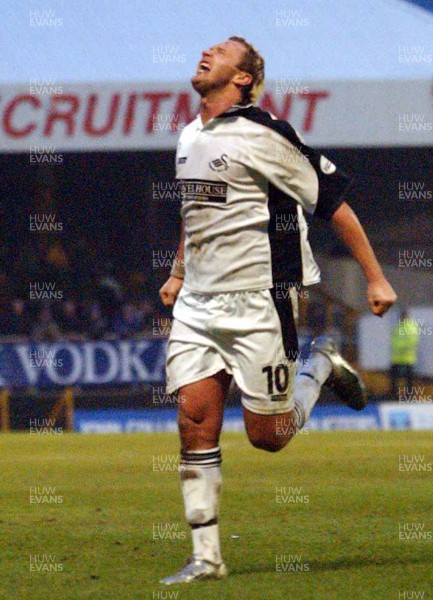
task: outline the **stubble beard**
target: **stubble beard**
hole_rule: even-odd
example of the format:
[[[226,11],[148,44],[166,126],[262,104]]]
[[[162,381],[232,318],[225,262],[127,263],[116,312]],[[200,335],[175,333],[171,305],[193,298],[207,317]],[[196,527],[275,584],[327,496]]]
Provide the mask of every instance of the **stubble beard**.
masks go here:
[[[217,89],[222,86],[217,85],[214,83],[206,81],[195,81],[195,76],[191,79],[191,83],[194,90],[203,98],[207,96],[209,92]]]
[[[219,81],[199,80],[201,79],[196,80],[197,76],[198,75],[194,75],[191,79],[191,83],[194,90],[203,98],[207,96],[211,92],[219,90],[223,90],[229,83],[229,78],[225,79],[220,79]]]

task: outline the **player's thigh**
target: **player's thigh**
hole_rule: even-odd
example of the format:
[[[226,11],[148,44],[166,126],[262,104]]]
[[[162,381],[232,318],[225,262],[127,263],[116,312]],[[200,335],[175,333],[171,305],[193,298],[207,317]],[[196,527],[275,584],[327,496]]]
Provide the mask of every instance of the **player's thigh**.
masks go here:
[[[214,447],[218,442],[223,420],[224,403],[231,381],[231,376],[223,370],[217,373],[201,380],[188,384],[180,388],[178,394],[179,409],[178,418],[179,430],[183,449],[193,450],[198,449],[205,449]]]
[[[232,371],[237,384],[242,392],[242,404],[248,411],[263,415],[273,415],[288,412],[293,409],[293,395],[296,365],[297,336],[287,338],[285,322],[282,321],[269,291],[251,294],[250,304],[246,309],[250,330],[245,334],[236,336],[230,356]],[[290,316],[293,323],[293,317],[289,306]]]

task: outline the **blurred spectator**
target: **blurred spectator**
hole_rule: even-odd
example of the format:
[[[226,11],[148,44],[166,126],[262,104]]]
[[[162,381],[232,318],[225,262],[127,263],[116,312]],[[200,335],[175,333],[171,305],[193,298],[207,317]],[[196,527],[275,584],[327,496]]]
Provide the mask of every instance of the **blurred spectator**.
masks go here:
[[[30,317],[27,310],[24,301],[20,299],[14,299],[11,304],[11,333],[14,335],[29,335],[31,327]]]
[[[37,244],[25,244],[20,246],[14,254],[11,260],[12,273],[11,275],[14,282],[15,293],[25,296],[29,294],[29,283],[37,281],[44,277],[44,256],[45,248],[43,243],[39,239]]]
[[[4,306],[8,305],[11,293],[9,279],[5,271],[0,271],[0,305]]]
[[[132,304],[127,303],[122,306],[121,314],[114,319],[113,326],[113,332],[117,336],[123,338],[129,337],[139,332],[142,328],[142,313]]]
[[[109,330],[113,329],[115,319],[119,314],[123,299],[123,292],[122,287],[116,278],[114,273],[114,269],[112,263],[106,263],[101,270],[98,278],[96,292],[103,316]]]
[[[86,322],[86,330],[87,334],[90,339],[99,339],[103,338],[107,330],[106,323],[103,317],[100,307],[97,303],[91,305],[87,315]]]
[[[50,281],[55,282],[57,287],[65,293],[71,293],[70,281],[69,260],[61,242],[57,240],[53,242],[49,243],[45,253],[44,272],[45,278]]]
[[[78,315],[78,311],[76,303],[72,299],[68,299],[60,304],[59,309],[56,315],[56,319],[59,325],[61,331],[69,340],[77,340],[82,339],[82,335],[83,325]]]
[[[50,304],[43,305],[31,334],[32,338],[36,341],[55,341],[61,338],[61,332],[58,325],[52,315]]]
[[[142,299],[139,303],[137,309],[140,315],[142,331],[143,330],[151,329],[153,325],[152,321],[155,314],[155,308],[147,299]]]
[[[10,304],[2,315],[1,320],[1,334],[6,335],[13,335],[20,336],[29,335],[31,327],[29,315],[23,300],[16,298]]]
[[[0,269],[3,273],[8,267],[10,260],[10,248],[3,242],[0,246]]]
[[[134,303],[137,304],[144,298],[149,296],[150,291],[152,288],[151,282],[148,274],[143,271],[138,270],[134,270],[128,277],[126,283],[126,287],[125,292],[130,300]]]
[[[76,289],[82,289],[86,287],[90,288],[94,285],[96,269],[96,258],[94,249],[85,237],[80,237],[70,241],[69,247],[69,251],[71,259],[71,272],[73,283]]]
[[[69,263],[68,258],[64,249],[62,245],[59,241],[56,241],[52,244],[51,244],[47,250],[45,258],[47,264],[52,266],[59,271],[63,271],[69,268]]]
[[[102,250],[84,237],[68,240],[67,236],[59,240],[48,234],[32,236],[30,240],[22,239],[18,246],[12,245],[0,255],[0,266],[4,263],[4,272],[0,267],[0,335],[31,336],[42,342],[65,338],[71,340],[100,339],[109,335],[125,338],[149,331],[157,310],[162,311],[164,307],[155,306],[149,299],[151,282],[145,270],[137,269],[131,272],[127,268],[122,272],[123,278],[118,278],[111,262],[106,262],[97,270],[96,266],[101,259]],[[29,297],[29,286],[42,282],[47,285],[54,285],[56,290],[62,292],[65,299],[48,305],[19,299]]]

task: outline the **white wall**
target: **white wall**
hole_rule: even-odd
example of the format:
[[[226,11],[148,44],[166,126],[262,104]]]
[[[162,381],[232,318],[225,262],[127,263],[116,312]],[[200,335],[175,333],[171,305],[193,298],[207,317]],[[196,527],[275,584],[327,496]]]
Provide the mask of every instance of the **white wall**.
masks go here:
[[[362,315],[358,321],[357,335],[360,365],[364,370],[387,371],[390,366],[390,343],[391,331],[399,319],[401,307],[408,308],[410,316],[415,319],[422,331],[419,344],[418,363],[415,372],[422,376],[433,378],[433,270],[401,269],[384,265],[384,272],[398,294],[398,305],[380,319],[369,312],[365,294],[366,290],[364,279],[360,268],[354,260],[349,258],[337,259],[328,259],[319,255],[319,262],[322,272],[322,285],[334,296],[340,298],[347,304],[361,311]]]
[[[33,77],[52,77],[58,82],[87,81],[186,80],[194,71],[202,50],[232,35],[242,35],[252,41],[261,51],[267,60],[267,78],[272,79],[281,77],[349,79],[431,78],[433,51],[433,18],[429,13],[401,0],[304,0],[296,2],[285,0],[208,0],[204,3],[200,0],[0,0],[0,81],[4,83],[26,83]],[[176,48],[173,60],[162,61],[154,59],[154,48],[163,46]]]

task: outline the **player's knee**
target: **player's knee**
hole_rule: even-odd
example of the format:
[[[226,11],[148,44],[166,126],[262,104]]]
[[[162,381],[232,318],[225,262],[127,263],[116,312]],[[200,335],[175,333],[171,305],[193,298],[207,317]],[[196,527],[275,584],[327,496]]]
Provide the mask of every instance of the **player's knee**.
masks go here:
[[[196,417],[192,415],[185,411],[179,411],[178,420],[178,425],[181,436],[190,434],[191,432],[195,432],[199,430],[204,427],[204,417]]]
[[[212,430],[212,428],[208,422],[203,418],[196,418],[185,412],[179,412],[178,420],[178,424],[181,441],[182,449],[186,451],[195,449],[202,446],[204,444],[211,444],[214,446],[218,445],[218,434]]]

